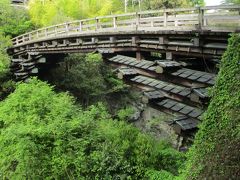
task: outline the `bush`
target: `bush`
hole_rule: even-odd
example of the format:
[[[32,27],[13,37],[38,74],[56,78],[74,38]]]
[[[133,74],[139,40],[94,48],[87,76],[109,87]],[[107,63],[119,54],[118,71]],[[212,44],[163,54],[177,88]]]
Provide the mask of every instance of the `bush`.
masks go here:
[[[6,52],[6,48],[11,45],[9,37],[5,37],[1,31],[0,32],[0,100],[4,99],[4,98],[14,90],[15,86],[15,82],[11,80],[11,74],[9,70],[9,66],[10,60]]]
[[[183,161],[184,155],[172,149],[165,143],[161,143],[142,133],[131,125],[127,125],[125,122],[113,120],[103,105],[92,106],[85,110],[78,108],[74,105],[74,99],[66,93],[55,93],[52,87],[47,84],[36,79],[32,79],[28,84],[24,83],[18,84],[15,92],[2,102],[0,102],[0,177],[4,179],[65,179],[140,179],[144,177],[148,169],[156,170],[165,170],[175,174]]]
[[[101,54],[90,53],[86,55],[80,54],[73,54],[66,57],[64,63],[55,69],[51,69],[49,73],[45,77],[49,82],[55,85],[59,89],[63,91],[68,91],[78,98],[82,105],[87,106],[97,102],[100,100],[104,100],[106,96],[112,93],[120,92],[126,87],[123,82],[117,79],[111,71],[109,67],[104,64]]]
[[[162,171],[150,170],[146,172],[146,177],[150,180],[173,180],[175,179],[174,175],[168,172],[169,171],[160,170]]]
[[[30,18],[26,9],[20,8],[15,8],[11,6],[10,1],[11,0],[1,0],[0,3],[0,15],[1,13],[0,20],[0,31],[2,31],[5,35],[9,35],[13,37],[23,34],[28,31],[32,30],[33,29],[33,25],[31,22]]]

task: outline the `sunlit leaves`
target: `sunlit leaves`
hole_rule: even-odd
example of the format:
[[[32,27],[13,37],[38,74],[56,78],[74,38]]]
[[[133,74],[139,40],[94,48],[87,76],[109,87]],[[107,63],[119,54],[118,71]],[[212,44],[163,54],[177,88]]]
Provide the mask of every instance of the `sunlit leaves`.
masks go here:
[[[16,36],[24,33],[32,29],[32,24],[29,18],[28,13],[25,9],[19,8],[15,8],[10,5],[10,1],[8,0],[1,0],[0,3],[0,31],[2,31],[5,35]]]
[[[39,0],[31,0],[29,5],[29,9],[32,19],[34,23],[41,26],[45,26],[62,22],[64,22],[76,19],[81,19],[99,16],[107,15],[113,13],[120,12],[122,9],[123,5],[122,1],[116,0],[57,0],[53,1],[47,0],[43,1]]]

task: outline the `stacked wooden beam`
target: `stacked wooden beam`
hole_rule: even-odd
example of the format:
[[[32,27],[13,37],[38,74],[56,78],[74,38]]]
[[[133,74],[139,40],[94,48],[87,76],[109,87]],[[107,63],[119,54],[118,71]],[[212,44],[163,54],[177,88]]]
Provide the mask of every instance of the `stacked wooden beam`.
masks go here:
[[[209,100],[207,88],[212,86],[215,82],[216,75],[211,73],[201,71],[190,68],[198,67],[197,63],[194,59],[190,61],[183,61],[184,59],[178,60],[160,60],[152,61],[144,60],[138,61],[134,58],[121,55],[117,55],[111,58],[108,58],[108,62],[113,66],[118,68],[118,77],[125,80],[128,83],[140,89],[144,90],[142,101],[145,103],[149,103],[159,110],[169,113],[173,113],[181,116],[173,121],[174,127],[178,126],[183,131],[195,129],[201,120],[201,116],[204,111],[204,108]],[[170,79],[178,79],[174,82]],[[189,82],[187,83],[181,83],[183,82]]]
[[[154,91],[145,91],[144,93],[144,97],[143,95],[142,101],[145,103],[149,103],[149,101],[154,100],[162,99],[165,98],[165,94],[160,91],[156,90],[152,90]]]
[[[166,93],[175,94],[184,97],[189,97],[191,92],[190,88],[183,87],[181,86],[166,82],[151,78],[144,76],[140,75],[131,79],[131,81],[137,83],[152,87],[152,88],[160,90],[163,92],[168,92]]]
[[[136,70],[132,68],[122,68],[118,69],[118,75],[117,75],[119,79],[123,79],[124,76],[128,76],[137,75],[138,74]]]
[[[171,124],[176,132],[179,134],[182,134],[183,131],[188,131],[194,129],[196,129],[200,123],[201,122],[196,120],[183,115],[184,116],[179,116],[172,121]]]
[[[35,54],[28,54],[28,58],[25,59],[24,57],[19,57],[15,59],[12,59],[11,62],[10,66],[11,70],[14,74],[15,75],[17,80],[25,80],[29,77],[33,75],[37,75],[38,73],[38,69],[37,65],[42,63],[46,63],[46,58],[42,57],[41,55]]]
[[[138,61],[134,58],[120,55],[118,55],[111,58],[107,60],[121,65],[129,66],[127,67],[133,67],[139,69],[148,70],[146,71],[151,71],[155,72],[156,68],[154,65],[155,65],[155,62],[149,61],[144,60]]]
[[[205,72],[198,71],[190,69],[185,68],[181,68],[183,69],[180,69],[175,72],[171,73],[171,75],[179,77],[190,80],[191,81],[195,81],[201,83],[207,84],[210,85],[214,85],[215,81],[215,79],[216,75],[214,74],[209,73]]]
[[[156,68],[156,72],[159,73],[167,72],[171,70],[178,69],[182,66],[181,65],[179,62],[167,60],[157,60],[156,62],[158,66]]]
[[[181,103],[175,100],[169,99],[165,99],[161,101],[156,104],[162,107],[170,110],[171,110],[180,114],[182,114],[188,117],[194,118],[196,119],[200,119],[201,116],[203,112],[203,110],[199,109],[200,108],[190,106],[183,103]]]

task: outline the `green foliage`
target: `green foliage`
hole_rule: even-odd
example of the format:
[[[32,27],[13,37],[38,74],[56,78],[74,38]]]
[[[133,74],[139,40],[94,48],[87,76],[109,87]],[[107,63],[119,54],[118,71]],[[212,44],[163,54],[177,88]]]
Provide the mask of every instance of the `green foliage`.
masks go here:
[[[188,155],[189,159],[187,164],[187,168],[183,174],[184,179],[203,179],[207,178],[218,179],[237,179],[239,176],[239,160],[240,136],[239,132],[240,120],[240,88],[239,90],[240,82],[240,68],[239,64],[240,54],[240,34],[234,34],[229,40],[229,44],[227,50],[222,58],[220,70],[216,84],[211,91],[212,99],[208,109],[205,115],[199,131],[196,136],[195,142]]]
[[[7,96],[10,93],[14,90],[15,85],[14,81],[11,80],[11,77],[8,66],[10,61],[8,56],[6,52],[6,48],[10,46],[11,44],[10,39],[9,37],[5,37],[1,31],[0,34],[0,100],[1,100]]]
[[[74,20],[84,19],[113,14],[116,14],[124,12],[124,0],[57,0],[53,1],[49,0],[31,0],[30,2],[29,9],[32,21],[39,26],[46,26],[50,25],[69,21]],[[176,1],[172,0],[141,0],[141,10],[150,10],[166,8],[174,8],[187,7],[199,5],[204,6],[204,0],[180,0]],[[127,3],[127,7],[128,11],[139,11],[139,1],[135,0],[131,0],[133,1]]]
[[[80,100],[82,101],[82,104],[87,106],[92,103],[98,101],[102,99],[107,95],[113,93],[122,91],[125,87],[122,81],[115,78],[113,74],[110,70],[103,62],[101,55],[99,54],[90,53],[86,55],[81,54],[77,54],[69,55],[65,60],[64,64],[59,67],[55,69],[51,70],[50,74],[47,75],[47,79],[52,83],[56,85],[56,87],[64,91],[69,91],[73,94]]]
[[[194,6],[205,6],[205,1],[203,0],[190,0],[190,3]]]
[[[29,9],[31,17],[34,23],[41,26],[45,26],[53,24],[59,23],[76,19],[82,19],[111,14],[112,13],[119,13],[123,8],[123,2],[118,0],[57,0],[53,1],[49,0],[45,0],[44,3],[40,0],[31,0],[29,5]]]
[[[0,88],[0,100],[4,99],[6,97],[15,90],[16,83],[14,82],[16,81],[10,80],[10,78],[5,76],[9,75],[10,77],[10,73],[6,73],[4,77],[2,79],[0,76],[0,83],[1,81]]]
[[[9,62],[9,58],[6,52],[6,48],[10,46],[11,45],[10,40],[10,38],[9,37],[5,37],[3,33],[0,30],[0,79],[2,75],[1,74],[5,73],[7,69]]]
[[[119,110],[117,114],[117,116],[120,120],[125,121],[123,120],[128,120],[129,118],[134,112],[133,108],[129,107],[125,107],[127,108],[121,109]]]
[[[27,12],[25,9],[17,8],[12,7],[9,0],[1,0],[0,3],[0,15],[1,13],[0,20],[0,31],[2,31],[5,35],[16,36],[22,34],[23,34],[27,31],[29,31],[33,29],[33,26],[31,22]]]
[[[198,5],[199,6],[204,6],[204,0],[177,0],[179,1],[171,0],[144,0],[143,3],[143,9],[146,10],[160,9],[165,8],[176,8],[189,7]]]
[[[155,141],[154,139],[142,133],[131,125],[127,125],[126,122],[113,120],[107,112],[103,105],[93,106],[84,111],[75,106],[73,98],[65,93],[56,94],[51,86],[36,79],[32,79],[28,84],[24,83],[18,84],[16,90],[7,99],[0,103],[0,177],[4,179],[111,179],[141,179],[146,176],[146,172],[150,169],[153,171],[162,170],[168,171],[172,173],[176,173],[184,158],[184,155],[170,148],[168,144]]]
[[[150,180],[174,180],[174,178],[175,178],[173,174],[172,174],[167,171],[161,170],[162,171],[150,170],[146,172],[146,177]]]

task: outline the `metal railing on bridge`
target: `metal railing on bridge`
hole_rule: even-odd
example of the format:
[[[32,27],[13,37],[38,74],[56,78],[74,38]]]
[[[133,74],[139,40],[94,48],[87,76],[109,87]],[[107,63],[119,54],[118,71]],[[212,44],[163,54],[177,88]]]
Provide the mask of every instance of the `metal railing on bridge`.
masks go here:
[[[235,6],[219,6],[197,7],[193,8],[171,9],[167,9],[132,13],[106,16],[74,21],[43,28],[27,33],[17,37],[12,40],[14,46],[19,46],[33,42],[38,41],[65,36],[82,34],[87,33],[89,34],[94,33],[101,33],[134,32],[141,31],[145,32],[164,31],[205,31],[203,30],[218,32],[218,31],[225,32],[235,32],[240,30],[240,6]]]

